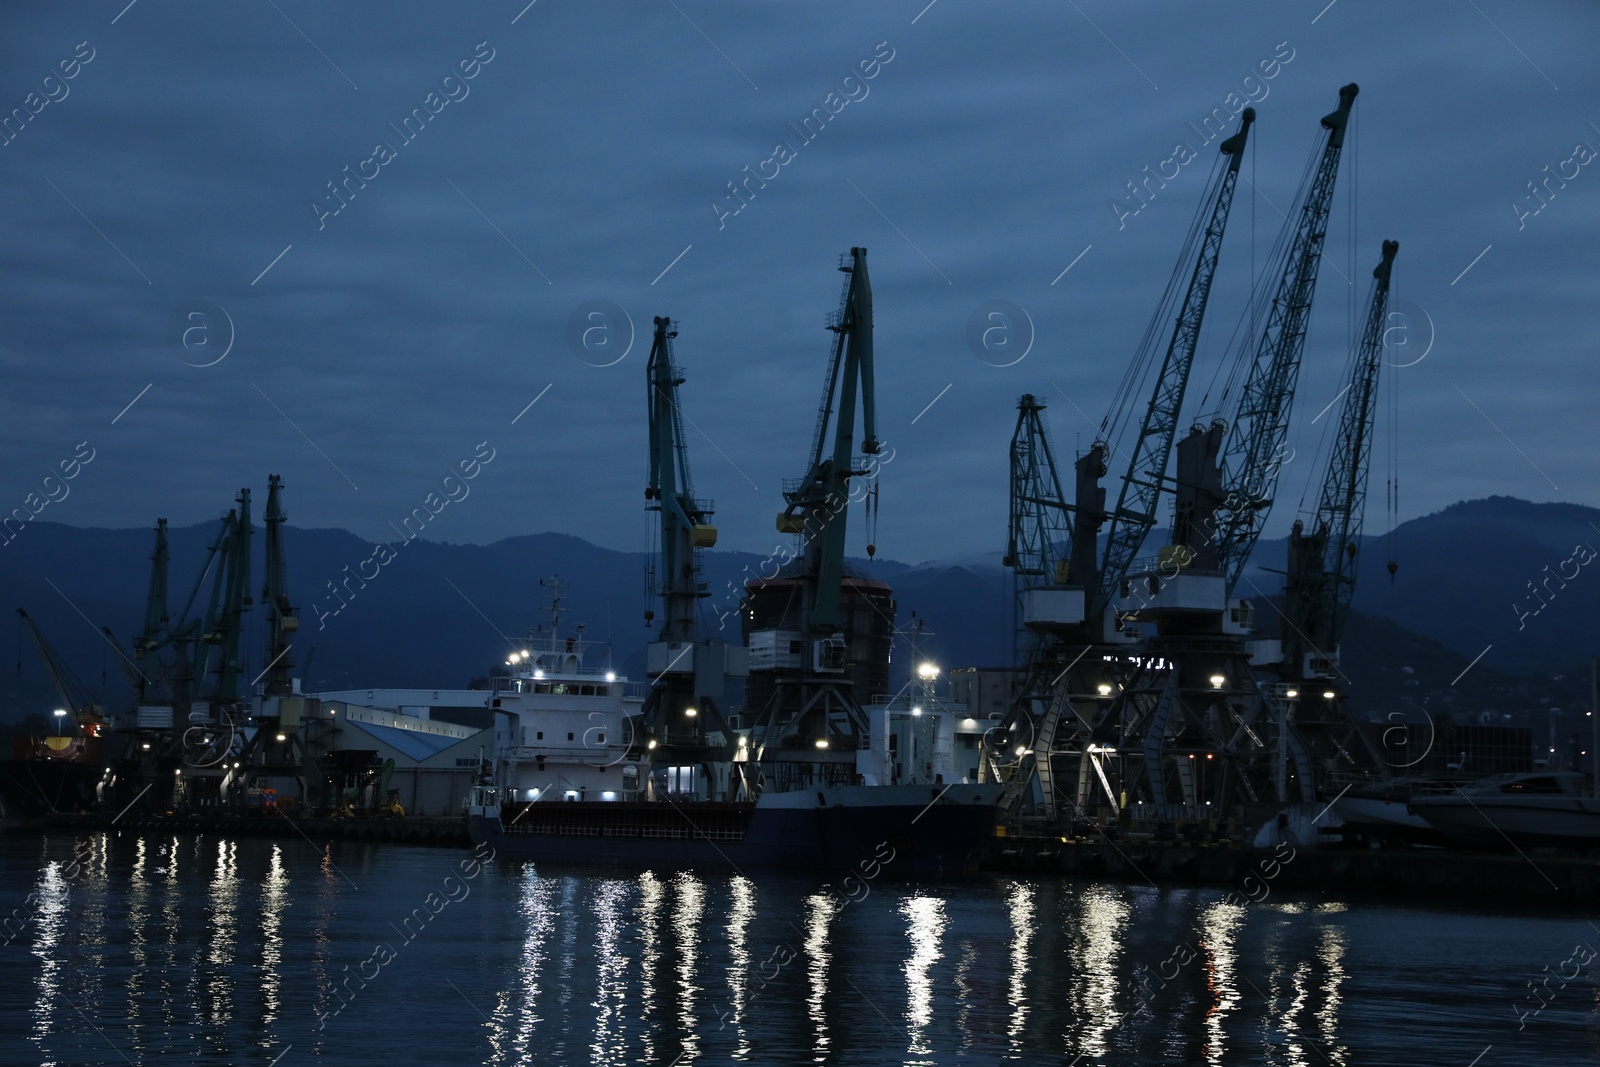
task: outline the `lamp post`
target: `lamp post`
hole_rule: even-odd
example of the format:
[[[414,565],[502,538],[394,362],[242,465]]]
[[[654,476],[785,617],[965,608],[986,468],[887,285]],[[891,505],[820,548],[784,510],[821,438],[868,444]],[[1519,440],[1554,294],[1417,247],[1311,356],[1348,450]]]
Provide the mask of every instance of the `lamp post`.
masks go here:
[[[63,736],[64,720],[67,714],[66,710],[57,708],[53,712],[57,727],[57,736]]]

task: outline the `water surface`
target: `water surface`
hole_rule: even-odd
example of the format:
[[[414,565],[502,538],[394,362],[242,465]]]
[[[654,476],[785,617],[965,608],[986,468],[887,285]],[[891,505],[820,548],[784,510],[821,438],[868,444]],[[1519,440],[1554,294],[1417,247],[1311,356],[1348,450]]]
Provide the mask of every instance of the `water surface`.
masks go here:
[[[1259,903],[1226,903],[1223,890],[1006,878],[943,883],[677,872],[624,874],[545,869],[517,862],[477,863],[470,852],[372,844],[119,835],[0,838],[0,914],[12,916],[0,946],[0,1065],[367,1064],[1053,1064],[1555,1065],[1600,1062],[1600,1019],[1594,915],[1510,915],[1269,892]]]

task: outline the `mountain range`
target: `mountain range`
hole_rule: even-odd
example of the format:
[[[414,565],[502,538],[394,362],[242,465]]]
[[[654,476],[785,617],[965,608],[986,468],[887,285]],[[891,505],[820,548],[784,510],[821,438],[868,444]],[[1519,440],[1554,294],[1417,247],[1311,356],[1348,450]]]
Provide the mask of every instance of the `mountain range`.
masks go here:
[[[1582,700],[1588,660],[1600,653],[1599,509],[1492,497],[1457,504],[1361,542],[1355,608],[1344,641],[1344,669],[1358,698],[1380,710],[1405,691],[1476,711]],[[375,568],[373,546],[344,530],[285,528],[289,589],[303,619],[294,655],[307,691],[375,686],[454,687],[486,674],[530,628],[549,625],[549,578],[561,576],[563,633],[580,625],[618,670],[642,678],[643,648],[653,635],[646,624],[645,553],[615,551],[560,533],[530,534],[482,546],[417,540],[391,545],[392,559]],[[150,529],[87,529],[35,521],[0,549],[0,587],[33,618],[85,686],[115,707],[131,697],[111,645],[98,631],[109,625],[124,652],[143,618],[153,537]],[[913,565],[886,559],[849,561],[852,568],[891,583],[898,603],[895,674],[902,679],[914,654],[948,667],[1005,665],[1011,658],[1011,586],[999,552]],[[704,553],[704,625],[738,640],[737,593],[744,579],[775,566],[754,553],[714,550]],[[170,608],[176,616],[196,588],[194,613],[203,613],[211,581],[198,582],[216,526],[207,524],[171,529]],[[0,717],[12,718],[60,703],[18,620],[15,667],[0,690]],[[1269,598],[1278,591],[1285,541],[1260,542],[1242,588]],[[248,613],[249,678],[260,668],[265,638],[260,612]],[[256,536],[252,596],[260,591],[262,537]],[[1163,543],[1155,530],[1146,545]]]

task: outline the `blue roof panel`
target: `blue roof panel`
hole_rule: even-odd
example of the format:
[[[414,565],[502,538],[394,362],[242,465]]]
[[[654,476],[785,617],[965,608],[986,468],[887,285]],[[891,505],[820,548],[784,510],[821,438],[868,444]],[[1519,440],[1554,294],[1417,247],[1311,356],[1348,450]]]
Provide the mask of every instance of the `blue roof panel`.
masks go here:
[[[358,728],[416,762],[422,762],[459,743],[466,739],[446,735],[432,734],[346,719],[347,724]]]

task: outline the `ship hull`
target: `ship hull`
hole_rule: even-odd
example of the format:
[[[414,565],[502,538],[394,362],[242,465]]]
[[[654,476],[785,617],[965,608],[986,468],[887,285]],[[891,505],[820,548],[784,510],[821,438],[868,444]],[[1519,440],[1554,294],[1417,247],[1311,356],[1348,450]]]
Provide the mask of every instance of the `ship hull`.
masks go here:
[[[756,804],[721,804],[663,801],[624,803],[533,803],[502,817],[493,811],[469,815],[469,832],[475,843],[493,848],[496,857],[574,866],[715,870],[774,869],[861,873],[873,878],[880,868],[903,874],[958,875],[975,871],[986,842],[993,836],[998,817],[999,786],[993,785],[843,787],[806,792],[764,795]]]

